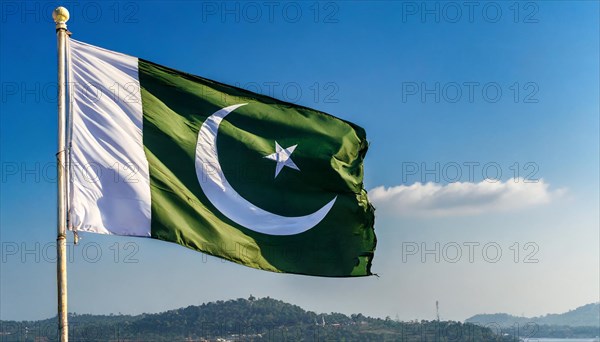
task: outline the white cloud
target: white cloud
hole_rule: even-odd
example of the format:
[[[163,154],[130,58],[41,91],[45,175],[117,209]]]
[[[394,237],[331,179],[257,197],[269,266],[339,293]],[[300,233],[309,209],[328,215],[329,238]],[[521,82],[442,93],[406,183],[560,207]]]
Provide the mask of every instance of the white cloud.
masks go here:
[[[478,183],[460,182],[443,185],[432,183],[415,183],[408,186],[402,185],[386,188],[382,186],[369,190],[369,197],[378,212],[398,216],[449,216],[472,215],[494,212],[517,210],[548,203],[565,193],[565,189],[550,190],[549,185],[542,180],[535,182],[525,182],[520,177],[502,182],[493,182],[485,180]]]

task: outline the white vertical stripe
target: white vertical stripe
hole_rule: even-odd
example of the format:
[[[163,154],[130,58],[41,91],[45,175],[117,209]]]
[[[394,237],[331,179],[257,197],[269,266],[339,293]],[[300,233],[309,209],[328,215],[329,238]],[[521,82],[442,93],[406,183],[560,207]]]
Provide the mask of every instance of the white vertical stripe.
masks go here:
[[[150,221],[151,217],[149,177],[149,166],[144,152],[142,124],[143,120],[137,58],[104,49],[73,40],[70,43],[71,64],[72,110],[70,217],[75,230],[107,234],[142,236],[150,236]]]

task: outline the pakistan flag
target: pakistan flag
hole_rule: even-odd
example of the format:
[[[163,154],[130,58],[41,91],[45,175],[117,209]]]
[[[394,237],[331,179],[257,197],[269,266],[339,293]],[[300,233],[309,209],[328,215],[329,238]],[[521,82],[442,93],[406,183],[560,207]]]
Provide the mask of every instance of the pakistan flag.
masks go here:
[[[369,276],[376,243],[374,231],[374,211],[363,188],[363,162],[368,146],[365,132],[361,127],[321,112],[178,71],[143,60],[76,41],[69,40],[70,119],[69,152],[69,223],[73,231],[146,237],[172,242],[247,266],[270,271],[334,277]]]

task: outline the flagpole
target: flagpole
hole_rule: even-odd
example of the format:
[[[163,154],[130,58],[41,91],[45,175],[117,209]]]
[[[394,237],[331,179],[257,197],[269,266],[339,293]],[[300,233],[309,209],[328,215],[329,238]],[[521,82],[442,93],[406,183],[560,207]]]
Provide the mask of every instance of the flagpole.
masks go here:
[[[59,7],[54,10],[52,15],[56,25],[58,52],[58,141],[57,164],[58,193],[57,204],[57,282],[58,308],[58,318],[59,342],[68,342],[67,276],[66,263],[67,258],[66,253],[66,184],[66,92],[66,67],[65,69],[67,50],[66,52],[67,28],[66,23],[69,18],[69,13],[67,9],[63,7]]]

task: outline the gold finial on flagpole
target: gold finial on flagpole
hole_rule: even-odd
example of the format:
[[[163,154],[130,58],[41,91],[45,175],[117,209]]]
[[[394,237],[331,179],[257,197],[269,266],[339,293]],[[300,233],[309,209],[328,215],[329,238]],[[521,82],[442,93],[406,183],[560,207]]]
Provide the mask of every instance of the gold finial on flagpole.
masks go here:
[[[70,16],[69,11],[64,7],[60,6],[55,9],[52,14],[57,29],[62,29],[62,28],[66,29],[66,22],[69,20]]]
[[[64,7],[60,6],[62,7],[58,7],[53,11],[52,16],[56,24],[57,23],[66,23],[69,19],[70,15],[68,10]]]

